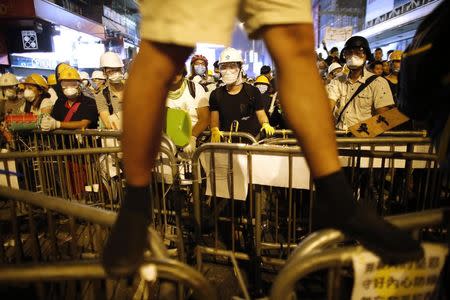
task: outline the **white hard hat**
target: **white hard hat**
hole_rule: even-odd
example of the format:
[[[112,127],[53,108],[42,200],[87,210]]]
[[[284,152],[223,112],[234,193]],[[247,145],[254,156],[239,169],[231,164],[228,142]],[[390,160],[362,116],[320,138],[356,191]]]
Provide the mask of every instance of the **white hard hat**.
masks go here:
[[[342,67],[339,63],[333,62],[328,68],[328,73],[330,73],[339,68],[343,68]]]
[[[102,72],[104,71],[97,70],[95,71],[93,71],[91,78],[94,79],[100,79],[105,80],[107,79],[104,73]]]
[[[241,52],[234,48],[229,47],[229,48],[224,49],[220,55],[219,62],[219,64],[230,62],[238,62],[243,63],[243,59],[241,53]]]
[[[85,79],[89,80],[90,78],[89,79],[89,74],[87,72],[83,71],[79,71],[79,73],[81,80],[87,80]]]
[[[0,86],[13,86],[19,84],[19,82],[14,74],[10,73],[6,73],[0,76]]]
[[[122,60],[117,53],[111,52],[106,52],[100,56],[100,67],[103,68],[107,68],[105,67],[112,68],[122,68],[124,65],[122,61]]]

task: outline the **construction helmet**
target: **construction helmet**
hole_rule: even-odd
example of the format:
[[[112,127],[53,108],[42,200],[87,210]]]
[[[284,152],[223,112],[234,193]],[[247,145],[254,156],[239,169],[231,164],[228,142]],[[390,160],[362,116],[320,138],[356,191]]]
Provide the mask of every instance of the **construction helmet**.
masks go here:
[[[5,86],[14,86],[19,84],[19,82],[14,74],[10,73],[6,73],[0,76],[0,86],[4,87]]]
[[[35,73],[33,73],[26,77],[24,84],[30,84],[38,87],[46,91],[48,90],[48,84],[46,80],[42,75]]]
[[[402,59],[403,51],[400,50],[396,50],[392,52],[389,56],[388,60],[391,61],[401,61]]]
[[[55,74],[56,72],[56,77],[58,77],[61,72],[65,69],[71,67],[69,64],[65,63],[61,63],[59,64],[58,64],[55,71],[56,71]]]
[[[255,84],[263,84],[270,85],[270,83],[267,77],[263,75],[261,75],[257,77],[254,83]]]
[[[204,65],[208,66],[208,61],[206,57],[200,54],[195,54],[197,55],[192,56],[190,64],[193,65],[197,60],[201,60],[206,64]]]
[[[103,71],[97,70],[95,72],[94,70],[91,76],[92,79],[98,79],[105,80],[107,79]]]
[[[331,64],[328,68],[328,73],[330,73],[339,68],[342,68],[342,66],[338,63],[335,62]]]
[[[361,36],[353,36],[347,40],[341,52],[341,59],[343,59],[343,54],[345,50],[353,48],[357,48],[360,47],[364,49],[366,57],[369,61],[372,56],[368,40],[365,38]]]
[[[113,52],[106,52],[102,54],[100,58],[100,67],[103,68],[120,68],[124,67],[122,60],[117,53]]]
[[[55,74],[51,74],[47,77],[47,81],[49,85],[56,85],[57,83],[56,79],[56,75]]]
[[[87,72],[83,71],[79,71],[79,73],[81,80],[89,80],[90,78],[89,79],[89,74]]]
[[[224,49],[220,55],[219,62],[219,64],[231,62],[238,62],[242,64],[243,63],[243,59],[241,53],[241,52],[234,48],[229,47],[229,48]]]
[[[74,80],[81,81],[81,78],[78,72],[75,68],[71,67],[68,67],[61,71],[61,73],[59,73],[59,79],[60,81],[65,80]]]

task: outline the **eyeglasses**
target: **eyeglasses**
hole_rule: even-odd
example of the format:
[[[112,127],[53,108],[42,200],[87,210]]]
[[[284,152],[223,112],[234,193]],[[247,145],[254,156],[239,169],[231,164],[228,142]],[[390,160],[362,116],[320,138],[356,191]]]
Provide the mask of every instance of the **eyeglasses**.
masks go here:
[[[239,69],[239,64],[236,62],[231,62],[227,63],[223,63],[219,65],[219,70],[224,71],[222,70],[233,69]]]
[[[353,55],[361,56],[365,55],[365,49],[361,47],[356,47],[358,48],[353,48],[345,49],[343,52],[343,56],[347,58]]]

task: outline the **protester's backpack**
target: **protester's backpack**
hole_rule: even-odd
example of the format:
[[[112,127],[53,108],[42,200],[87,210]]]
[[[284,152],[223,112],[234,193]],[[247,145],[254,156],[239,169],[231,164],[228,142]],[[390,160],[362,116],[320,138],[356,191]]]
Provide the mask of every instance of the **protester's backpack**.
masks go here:
[[[448,156],[448,147],[450,127],[449,115],[450,111],[450,61],[448,57],[448,40],[450,36],[450,1],[443,1],[419,26],[411,44],[406,49],[403,57],[399,77],[398,106],[403,113],[415,120],[426,121],[431,134],[438,147],[445,146],[441,151],[440,155]]]

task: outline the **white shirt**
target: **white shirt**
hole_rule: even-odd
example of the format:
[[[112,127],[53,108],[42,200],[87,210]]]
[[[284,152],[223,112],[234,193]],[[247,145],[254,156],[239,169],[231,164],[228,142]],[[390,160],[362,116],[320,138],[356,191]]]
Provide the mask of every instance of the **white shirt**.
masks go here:
[[[50,111],[54,104],[54,102],[50,99],[52,98],[44,98],[41,103],[39,108],[35,108],[33,105],[31,108],[30,113],[37,115],[39,115],[42,113],[42,109],[46,108],[50,108]],[[23,114],[25,111],[26,100],[21,106],[20,110]]]
[[[339,129],[345,129],[353,125],[368,119],[374,115],[376,109],[387,106],[394,105],[393,97],[387,80],[381,77],[378,77],[355,97],[346,109],[343,114],[340,121],[336,126]],[[344,74],[332,80],[326,87],[329,99],[337,102],[333,110],[333,115],[336,121],[344,107],[351,97],[361,84],[365,83],[366,80],[374,74],[364,69],[362,77],[361,76],[354,84],[348,77],[348,75]]]
[[[166,102],[166,106],[169,108],[181,109],[189,113],[192,123],[194,127],[198,120],[197,109],[203,107],[209,107],[209,101],[206,93],[203,87],[199,83],[195,83],[195,100],[191,95],[189,91],[189,87],[187,85],[181,97],[175,100],[167,98]]]

